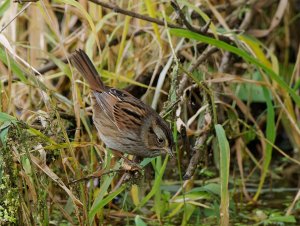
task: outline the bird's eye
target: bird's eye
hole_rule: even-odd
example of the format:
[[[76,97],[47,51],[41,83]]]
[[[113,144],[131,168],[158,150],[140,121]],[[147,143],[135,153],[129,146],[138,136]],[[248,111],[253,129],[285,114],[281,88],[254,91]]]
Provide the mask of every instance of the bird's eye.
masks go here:
[[[157,142],[161,144],[163,143],[164,139],[162,138],[157,138]]]
[[[116,95],[119,97],[127,97],[128,96],[127,93],[123,92],[122,91],[117,89],[111,88],[110,91],[111,91]]]

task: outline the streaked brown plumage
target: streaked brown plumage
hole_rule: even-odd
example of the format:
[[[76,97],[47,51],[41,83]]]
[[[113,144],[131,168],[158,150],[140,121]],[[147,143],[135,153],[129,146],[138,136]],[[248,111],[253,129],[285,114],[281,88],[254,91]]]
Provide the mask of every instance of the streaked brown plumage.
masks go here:
[[[98,73],[89,58],[83,50],[78,50],[70,58],[72,63],[85,79],[88,83],[92,91],[93,121],[101,139],[107,147],[121,152],[143,157],[153,157],[167,153],[173,156],[172,152],[173,140],[171,131],[168,125],[152,108],[130,94],[128,92],[105,86],[102,81]]]

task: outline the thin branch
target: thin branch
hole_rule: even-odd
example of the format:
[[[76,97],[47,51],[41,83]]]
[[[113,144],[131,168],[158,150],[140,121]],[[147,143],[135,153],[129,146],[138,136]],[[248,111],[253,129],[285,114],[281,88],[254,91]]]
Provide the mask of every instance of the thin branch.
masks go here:
[[[208,30],[209,26],[211,22],[211,20],[209,20],[207,24],[202,28],[198,28],[192,25],[186,18],[179,5],[176,0],[172,0],[171,2],[171,6],[172,6],[179,16],[183,24],[186,26],[188,30],[201,34],[206,34]]]
[[[195,172],[198,167],[200,160],[201,162],[201,158],[203,159],[204,154],[206,147],[207,149],[207,144],[204,143],[207,142],[208,133],[206,133],[204,134],[198,138],[197,139],[195,146],[193,149],[194,151],[192,158],[190,160],[188,167],[184,176],[183,177],[184,180],[188,180],[189,179],[193,176]]]
[[[100,1],[101,0],[87,0],[105,8],[107,8],[113,10],[114,12],[126,15],[143,20],[162,26],[165,26],[165,24],[170,28],[176,28],[188,30],[204,35],[215,38],[213,34],[207,31],[209,27],[210,23],[210,21],[202,28],[200,29],[193,26],[186,20],[182,12],[177,3],[173,6],[177,12],[181,15],[181,19],[183,20],[184,24],[187,28],[184,27],[179,25],[163,21],[146,15],[142,15],[135,12],[131,11],[121,8],[114,4]],[[48,64],[47,64],[38,70],[41,74],[42,74],[50,70],[56,69],[58,67],[52,62]],[[229,38],[225,36],[219,35],[218,38],[223,41],[229,43],[232,41]],[[109,46],[113,45],[117,45],[119,43],[117,39],[115,39],[110,42]],[[135,33],[134,32],[134,37],[144,33],[144,31],[142,30]],[[65,64],[68,60],[64,58],[62,60]]]
[[[218,48],[212,46],[208,46],[205,50],[193,64],[188,68],[188,72],[192,73],[203,61],[207,60],[209,56],[219,50],[218,49]],[[187,86],[189,79],[190,78],[186,75],[184,75],[180,82],[178,90],[178,96],[180,96],[184,93],[183,92]]]
[[[121,8],[114,4],[106,2],[103,2],[99,0],[87,0],[101,6],[112,10],[116,13],[118,13],[136,18],[150,22],[154,23],[161,26],[165,26],[165,22],[162,20],[157,19],[146,15],[143,15]],[[182,28],[181,26],[167,22],[166,23],[169,28]]]
[[[137,13],[121,8],[114,4],[101,1],[102,0],[87,0],[101,6],[112,10],[117,13],[130,16],[134,18],[136,18],[153,23],[157,24],[158,25],[163,26],[167,25],[167,27],[172,28],[177,28],[179,29],[190,30],[186,28],[179,25],[167,22],[151,17]],[[208,36],[209,37],[215,38],[214,34],[213,34],[209,32],[202,32],[204,31],[200,29],[199,31],[197,28],[197,33]],[[220,35],[218,35],[218,38],[223,41],[229,43],[231,43],[231,39],[226,36]],[[204,25],[205,29],[203,30],[207,29],[207,25]]]
[[[0,31],[1,34],[15,19],[21,14],[32,4],[31,2],[27,2],[25,6],[10,20],[6,25],[4,25]]]

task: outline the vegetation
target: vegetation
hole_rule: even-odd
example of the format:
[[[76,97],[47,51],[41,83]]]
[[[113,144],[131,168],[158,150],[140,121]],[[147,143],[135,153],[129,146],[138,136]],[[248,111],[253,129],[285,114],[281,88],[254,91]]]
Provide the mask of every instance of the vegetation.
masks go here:
[[[300,70],[299,1],[276,0],[256,1],[237,0],[227,1],[198,1],[179,0],[175,1],[125,0],[119,1],[95,0],[13,1],[1,0],[0,5],[0,112],[0,225],[240,225],[300,225],[300,192],[299,188],[300,166],[300,98],[299,94]],[[167,156],[141,160],[140,164],[144,170],[138,170],[126,163],[103,145],[92,123],[89,93],[89,88],[80,75],[71,67],[68,57],[74,50],[81,48],[90,56],[106,84],[113,87],[124,89],[153,107],[170,123],[176,143],[176,157],[171,159]]]

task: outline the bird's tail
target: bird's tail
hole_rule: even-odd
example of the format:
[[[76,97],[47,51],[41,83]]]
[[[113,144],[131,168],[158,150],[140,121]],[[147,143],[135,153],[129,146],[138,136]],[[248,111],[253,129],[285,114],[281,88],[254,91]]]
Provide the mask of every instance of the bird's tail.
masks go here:
[[[101,92],[105,90],[105,87],[96,69],[91,61],[87,55],[83,50],[79,49],[80,50],[76,50],[71,56],[70,59],[73,66],[78,70],[88,83],[90,87],[92,90]]]

